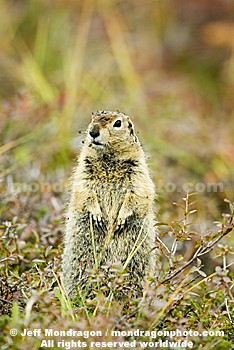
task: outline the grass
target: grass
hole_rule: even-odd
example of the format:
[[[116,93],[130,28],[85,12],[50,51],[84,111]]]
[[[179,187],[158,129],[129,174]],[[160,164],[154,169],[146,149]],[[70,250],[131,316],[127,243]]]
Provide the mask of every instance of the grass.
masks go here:
[[[1,226],[2,234],[1,241],[3,256],[1,260],[1,308],[5,315],[0,322],[3,329],[2,341],[8,344],[10,348],[17,349],[26,345],[23,337],[17,336],[17,344],[13,345],[7,333],[12,328],[17,328],[20,332],[24,329],[51,328],[58,330],[68,330],[72,328],[80,330],[97,330],[102,331],[103,335],[98,341],[106,341],[105,335],[108,329],[112,331],[123,331],[139,329],[151,331],[154,336],[156,331],[181,329],[190,330],[209,331],[211,336],[206,337],[190,336],[195,348],[202,344],[207,349],[211,344],[226,348],[232,344],[232,336],[233,308],[231,296],[233,287],[231,267],[225,263],[221,267],[217,265],[215,273],[205,274],[201,260],[197,259],[193,261],[193,267],[187,267],[186,262],[176,254],[170,254],[169,258],[165,255],[163,259],[163,266],[159,279],[145,284],[144,296],[137,299],[131,299],[131,292],[123,304],[115,300],[115,294],[119,291],[128,290],[127,282],[121,266],[104,266],[90,270],[90,283],[92,283],[92,298],[83,291],[79,291],[73,303],[67,298],[59,278],[60,254],[57,249],[59,236],[52,233],[59,227],[56,219],[49,235],[45,225],[45,217],[39,215],[39,226],[42,232],[41,236],[27,237],[28,226],[20,224],[15,218],[13,223],[7,222]],[[188,229],[190,217],[193,213],[189,212],[189,195],[183,208],[187,221],[183,217],[178,222],[180,229],[174,228],[173,235],[178,243],[195,233]],[[205,240],[201,236],[197,251],[201,252],[200,246],[208,248],[222,236],[219,229],[219,233],[208,234]],[[233,250],[226,245],[225,250],[221,244],[216,248],[224,261]],[[26,339],[27,345],[37,349],[41,337],[35,337]],[[230,221],[230,215],[226,215],[223,231],[226,235],[231,230]],[[134,337],[129,336],[127,341],[150,341],[149,337]],[[162,253],[173,248],[161,246]],[[223,332],[222,336],[214,336],[215,332]],[[98,340],[91,336],[88,342]],[[175,336],[174,340],[181,340],[180,336]],[[31,218],[30,225],[35,222]],[[55,337],[56,341],[63,338]],[[52,216],[47,216],[50,221]],[[158,341],[157,336],[153,341]],[[167,225],[171,227],[172,223]]]
[[[221,9],[212,3],[213,16],[224,19],[215,26],[217,41],[209,34],[213,17],[203,8],[203,4],[196,4],[196,11],[192,11],[187,3],[176,7],[172,1],[167,2],[150,0],[145,2],[125,1],[59,1],[51,3],[35,0],[20,2],[2,1],[0,7],[1,30],[0,81],[0,141],[0,313],[0,343],[3,349],[39,349],[43,336],[21,337],[20,331],[51,328],[57,330],[102,331],[102,337],[95,336],[76,338],[90,345],[90,341],[158,341],[167,339],[153,333],[149,336],[111,336],[111,331],[125,332],[134,330],[155,331],[193,330],[198,332],[209,331],[210,335],[189,336],[194,349],[232,349],[233,342],[234,304],[233,239],[231,218],[233,210],[233,122],[233,106],[231,70],[233,41],[225,30],[228,20],[225,16],[231,4],[223,3]],[[145,150],[150,155],[149,163],[158,194],[156,206],[159,235],[158,243],[162,253],[162,268],[159,278],[145,283],[143,296],[136,299],[130,293],[123,304],[115,299],[115,292],[130,291],[123,266],[97,266],[90,269],[90,283],[92,287],[92,297],[79,289],[75,300],[68,300],[60,280],[64,211],[68,197],[67,187],[74,162],[92,111],[103,108],[123,111],[131,115]],[[9,334],[11,328],[19,330],[15,337]],[[139,242],[135,242],[133,254],[137,253]],[[225,331],[222,336],[214,336],[216,331]],[[173,340],[183,340],[178,334]],[[198,13],[204,13],[201,22]],[[62,341],[62,335],[54,340]]]

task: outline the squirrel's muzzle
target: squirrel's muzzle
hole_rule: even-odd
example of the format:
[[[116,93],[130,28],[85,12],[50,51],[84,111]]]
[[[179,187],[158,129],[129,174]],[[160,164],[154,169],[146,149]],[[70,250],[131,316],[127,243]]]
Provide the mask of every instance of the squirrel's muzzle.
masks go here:
[[[92,126],[89,132],[90,136],[93,138],[97,138],[100,134],[99,126],[96,124]]]

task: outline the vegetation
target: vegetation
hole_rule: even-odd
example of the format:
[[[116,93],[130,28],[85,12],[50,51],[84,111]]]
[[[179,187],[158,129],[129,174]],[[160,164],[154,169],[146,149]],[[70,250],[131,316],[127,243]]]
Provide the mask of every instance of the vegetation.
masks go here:
[[[91,348],[91,342],[119,342],[116,346],[112,344],[109,348],[124,349],[123,341],[134,342],[134,348],[163,348],[155,342],[170,339],[155,331],[195,331],[187,337],[177,333],[169,340],[180,341],[186,339],[193,342],[193,349],[232,349],[234,341],[234,281],[233,196],[234,160],[233,137],[234,132],[233,69],[234,28],[232,15],[234,6],[233,2],[206,0],[198,3],[181,0],[156,1],[90,0],[83,1],[1,0],[0,7],[1,48],[0,53],[0,141],[0,313],[0,343],[3,349],[39,349],[43,339],[56,339],[48,348],[69,348],[69,344],[57,344],[58,341],[82,341],[79,347]],[[71,301],[65,296],[60,278],[60,266],[62,250],[62,227],[64,208],[67,201],[69,177],[91,113],[99,109],[121,110],[132,117],[144,147],[149,155],[149,162],[158,193],[157,208],[159,238],[157,243],[162,253],[162,270],[158,279],[144,283],[144,297],[133,299],[130,292],[123,304],[116,300],[113,292],[126,288],[124,277],[120,266],[104,266],[108,279],[104,288],[100,288],[99,280],[104,281],[102,272],[91,268],[90,277],[94,286],[93,297],[77,292],[77,298]],[[46,338],[39,334],[21,336],[20,332],[51,328],[59,332],[72,329],[84,332],[82,337],[55,336]],[[137,330],[150,331],[151,335],[138,334],[124,333]],[[102,336],[95,335],[90,331],[102,331]],[[15,328],[19,334],[9,334]],[[111,335],[114,330],[122,333]],[[143,341],[153,342],[144,346]]]

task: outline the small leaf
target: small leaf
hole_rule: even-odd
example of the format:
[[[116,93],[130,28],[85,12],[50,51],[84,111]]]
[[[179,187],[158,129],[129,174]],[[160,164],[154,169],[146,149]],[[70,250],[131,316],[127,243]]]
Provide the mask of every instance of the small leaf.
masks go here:
[[[181,205],[175,202],[173,202],[173,205],[175,205],[183,209],[184,211],[184,207]]]
[[[157,222],[156,221],[155,226],[168,226],[168,223],[161,222]]]
[[[50,251],[50,250],[54,247],[50,245],[50,246],[47,247],[45,253],[45,257],[47,257]]]
[[[188,214],[190,214],[190,215],[197,212],[197,210],[191,210],[191,212],[190,210]]]
[[[18,322],[20,313],[19,308],[19,306],[17,302],[14,302],[12,308],[11,313],[12,311],[11,315],[11,319],[12,325],[16,325]]]
[[[203,271],[199,269],[197,271],[202,277],[206,278],[207,276],[207,274]]]
[[[33,259],[32,262],[39,263],[46,263],[46,261],[41,259]]]

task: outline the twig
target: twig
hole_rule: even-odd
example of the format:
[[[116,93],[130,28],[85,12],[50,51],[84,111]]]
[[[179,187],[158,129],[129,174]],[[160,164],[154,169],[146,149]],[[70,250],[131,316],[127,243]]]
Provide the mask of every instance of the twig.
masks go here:
[[[156,236],[156,238],[165,249],[171,256],[171,251],[164,243],[160,238],[159,236]]]
[[[165,279],[160,282],[160,284],[163,284],[168,282],[189,266],[191,264],[199,257],[200,257],[206,254],[211,251],[212,248],[225,236],[233,230],[233,226],[230,227],[230,225],[233,225],[233,215],[232,215],[229,222],[228,223],[226,230],[224,230],[225,226],[223,226],[223,229],[218,236],[212,239],[211,241],[203,243],[196,251],[191,259],[184,265],[174,271],[173,273],[169,272]]]
[[[230,313],[229,306],[228,305],[228,301],[226,297],[225,299],[225,304],[228,316],[229,319],[231,324],[234,326],[234,321],[233,321],[231,316]]]

